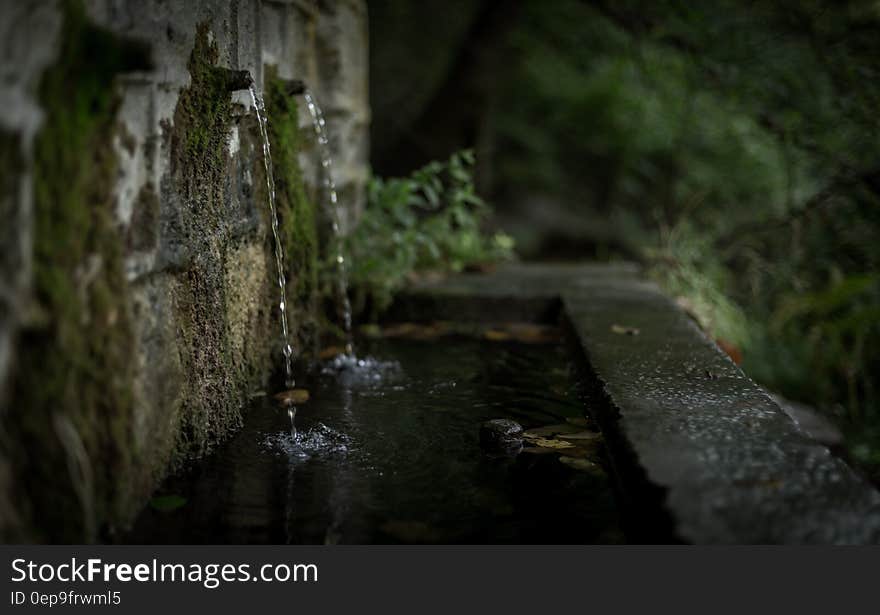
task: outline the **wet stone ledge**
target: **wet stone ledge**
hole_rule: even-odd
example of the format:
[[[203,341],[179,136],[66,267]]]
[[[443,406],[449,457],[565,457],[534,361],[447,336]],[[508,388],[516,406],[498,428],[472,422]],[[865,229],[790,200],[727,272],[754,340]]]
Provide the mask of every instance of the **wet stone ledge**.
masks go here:
[[[810,438],[759,386],[746,376],[697,325],[654,285],[641,279],[635,267],[624,265],[510,265],[490,274],[464,274],[444,281],[417,285],[401,296],[391,311],[393,317],[420,315],[423,320],[459,320],[482,314],[481,320],[561,320],[572,333],[573,343],[583,359],[585,408],[599,424],[607,442],[619,488],[622,511],[631,539],[642,542],[683,542],[701,544],[840,544],[880,543],[880,493],[824,445]]]

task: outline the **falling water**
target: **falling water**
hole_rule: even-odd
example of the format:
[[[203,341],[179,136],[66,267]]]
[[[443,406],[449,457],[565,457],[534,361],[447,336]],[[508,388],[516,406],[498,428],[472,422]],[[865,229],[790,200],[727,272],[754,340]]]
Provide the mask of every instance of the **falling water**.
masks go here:
[[[291,437],[294,441],[297,436],[297,432],[295,424],[296,408],[293,404],[288,407],[288,415],[290,420],[291,426]]]
[[[304,96],[310,114],[320,150],[323,182],[323,186],[329,202],[332,219],[332,224],[336,245],[337,253],[335,258],[337,269],[337,293],[342,313],[342,322],[346,337],[346,343],[345,350],[347,355],[353,355],[351,304],[348,298],[346,262],[343,251],[341,228],[340,206],[332,171],[332,160],[326,130],[326,125],[322,111],[310,91],[306,89]]]
[[[281,317],[283,353],[285,361],[286,379],[286,385],[290,388],[295,386],[292,370],[292,359],[293,351],[289,338],[286,298],[286,283],[283,248],[279,232],[279,225],[275,198],[276,194],[270,146],[268,135],[268,121],[262,96],[256,91],[252,83],[249,88],[259,126],[262,139],[264,162],[272,231],[274,239],[274,249],[280,296],[280,301],[279,305]],[[291,416],[291,424],[294,431],[293,422],[293,416]]]

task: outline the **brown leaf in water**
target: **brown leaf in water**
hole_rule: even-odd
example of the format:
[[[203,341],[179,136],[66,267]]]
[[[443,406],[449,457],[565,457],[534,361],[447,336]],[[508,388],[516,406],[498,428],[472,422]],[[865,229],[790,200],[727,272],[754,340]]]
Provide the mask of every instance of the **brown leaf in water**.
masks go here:
[[[540,325],[529,323],[512,323],[506,327],[508,332],[517,342],[532,344],[547,344],[561,341],[561,331],[557,328],[544,325]]]
[[[382,328],[382,335],[385,337],[404,337],[412,334],[412,333],[420,326],[414,323],[397,323],[386,326]]]
[[[411,323],[398,323],[385,327],[382,332],[385,337],[394,338],[405,338],[421,340],[431,340],[447,333],[449,327],[443,323],[436,322],[431,324]]]
[[[512,337],[510,333],[506,331],[494,328],[486,330],[483,334],[483,336],[486,340],[493,341],[508,341],[512,339]]]
[[[550,449],[566,449],[576,447],[571,442],[567,442],[563,440],[542,438],[537,438],[532,442],[537,446]]]
[[[611,331],[616,334],[627,335],[633,336],[637,335],[641,332],[638,328],[620,325],[618,324],[612,324]]]
[[[274,399],[284,406],[301,404],[307,402],[310,396],[308,390],[304,389],[293,389],[284,391],[274,395]]]
[[[318,357],[320,360],[324,360],[331,359],[335,357],[344,353],[344,349],[339,346],[329,346],[319,351]]]

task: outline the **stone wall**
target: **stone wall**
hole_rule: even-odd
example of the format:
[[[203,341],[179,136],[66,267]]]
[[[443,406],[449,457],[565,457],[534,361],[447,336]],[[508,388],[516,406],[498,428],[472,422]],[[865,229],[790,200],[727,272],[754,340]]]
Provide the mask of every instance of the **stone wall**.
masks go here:
[[[9,53],[2,66],[4,84],[0,104],[0,330],[0,537],[10,540],[89,541],[108,537],[129,521],[170,467],[207,453],[238,425],[249,394],[264,385],[279,352],[275,277],[259,136],[249,96],[230,70],[249,70],[259,90],[265,88],[297,346],[306,353],[316,334],[316,261],[320,256],[319,168],[307,113],[298,112],[297,99],[286,94],[285,79],[303,79],[325,107],[336,165],[334,174],[349,225],[363,205],[368,135],[366,8],[361,0],[219,1],[96,0],[85,2],[4,3],[0,9],[0,37]]]

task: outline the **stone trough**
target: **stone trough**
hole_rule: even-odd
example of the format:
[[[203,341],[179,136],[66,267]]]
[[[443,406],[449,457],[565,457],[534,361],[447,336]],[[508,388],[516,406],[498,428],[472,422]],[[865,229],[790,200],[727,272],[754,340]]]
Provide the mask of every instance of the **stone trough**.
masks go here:
[[[388,317],[400,321],[469,320],[560,322],[568,329],[584,370],[584,408],[601,427],[612,461],[628,533],[635,541],[710,544],[859,544],[880,542],[880,493],[854,469],[799,427],[760,386],[747,377],[701,329],[654,285],[642,279],[632,265],[517,265],[509,265],[487,274],[467,274],[413,286],[394,303]]]

